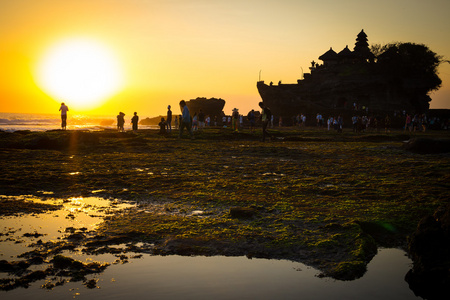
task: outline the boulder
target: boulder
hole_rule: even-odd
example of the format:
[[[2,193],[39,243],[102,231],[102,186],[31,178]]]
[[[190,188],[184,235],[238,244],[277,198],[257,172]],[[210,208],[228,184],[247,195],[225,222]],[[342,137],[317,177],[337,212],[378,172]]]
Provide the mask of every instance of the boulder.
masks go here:
[[[205,116],[210,116],[212,121],[214,117],[222,117],[222,111],[225,105],[225,100],[216,98],[202,98],[198,97],[198,98],[187,101],[186,100],[186,104],[192,117],[195,113],[199,113],[201,109]]]
[[[409,151],[422,154],[445,153],[450,152],[450,139],[443,139],[421,138],[413,138],[403,144],[403,148]]]
[[[448,288],[450,285],[450,204],[445,207],[441,207],[431,216],[424,217],[419,223],[416,231],[411,237],[408,246],[408,252],[414,263],[413,267],[407,274],[405,278],[416,295],[428,299],[450,299],[450,291]]]
[[[230,210],[230,216],[233,218],[241,218],[246,219],[251,218],[255,215],[257,211],[253,208],[245,207],[231,207]]]

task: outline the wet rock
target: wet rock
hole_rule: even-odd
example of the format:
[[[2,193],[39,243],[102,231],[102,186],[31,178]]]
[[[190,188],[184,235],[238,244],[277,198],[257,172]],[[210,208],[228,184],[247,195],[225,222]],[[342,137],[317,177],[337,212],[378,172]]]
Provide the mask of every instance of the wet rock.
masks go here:
[[[230,216],[233,218],[241,218],[246,219],[251,218],[255,215],[257,211],[253,208],[245,207],[231,207],[230,210]]]
[[[448,288],[450,285],[450,205],[440,208],[435,212],[433,216],[428,216],[422,219],[419,223],[416,232],[411,236],[408,247],[408,252],[414,263],[413,267],[407,274],[405,278],[416,295],[420,296],[427,299],[450,299],[450,291]]]
[[[450,139],[442,139],[420,138],[413,138],[403,144],[403,148],[409,151],[422,154],[446,153],[450,152]]]
[[[84,283],[84,284],[87,288],[92,289],[97,287],[97,280],[93,279],[89,280],[85,282]]]
[[[76,228],[72,227],[67,227],[65,230],[66,233],[75,233],[76,232]]]
[[[81,262],[68,257],[66,257],[62,255],[56,255],[51,261],[53,264],[54,268],[61,269],[82,270],[86,269],[90,265],[86,265]]]
[[[376,242],[380,245],[384,247],[398,247],[405,246],[406,242],[403,242],[402,236],[402,232],[399,231],[396,227],[389,223],[381,221],[358,221],[357,223],[365,233],[373,237]]]
[[[25,279],[31,282],[33,281],[42,280],[40,279],[45,279],[47,275],[46,275],[45,271],[39,270],[37,270],[25,276],[24,275],[24,280]]]
[[[111,245],[118,244],[126,243],[133,239],[135,237],[140,235],[140,233],[130,232],[126,235],[114,236],[106,236],[98,235],[93,238],[88,242],[86,243],[86,247],[98,247]]]
[[[74,259],[60,255],[56,255],[51,261],[51,262],[55,268],[61,269],[65,269],[71,267],[73,262],[74,262]]]
[[[45,149],[52,150],[75,149],[81,147],[87,147],[99,145],[99,136],[96,134],[91,132],[51,130],[46,132],[30,132],[26,134],[22,134],[12,133],[1,147],[27,149]]]
[[[58,141],[55,139],[51,139],[49,136],[45,135],[36,135],[29,138],[31,139],[25,140],[23,144],[24,148],[33,149],[57,149],[59,148]]]
[[[5,272],[12,273],[21,272],[27,269],[30,265],[31,264],[25,261],[9,262],[5,260],[1,260],[0,263],[0,272]]]
[[[45,235],[36,232],[34,233],[26,233],[22,235],[25,237],[33,237],[37,238],[38,237],[43,236]]]
[[[84,234],[80,233],[74,233],[68,236],[68,238],[69,241],[76,241],[83,240],[86,236]]]
[[[35,265],[39,265],[43,263],[44,263],[45,260],[43,256],[35,256],[28,260],[29,263]]]

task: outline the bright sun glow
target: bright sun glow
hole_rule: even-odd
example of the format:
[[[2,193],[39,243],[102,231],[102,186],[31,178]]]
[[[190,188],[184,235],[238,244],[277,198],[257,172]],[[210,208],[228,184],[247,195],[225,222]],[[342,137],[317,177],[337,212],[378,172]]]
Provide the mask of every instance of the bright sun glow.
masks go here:
[[[73,107],[79,109],[91,109],[99,105],[105,100],[116,93],[122,88],[123,82],[122,73],[117,60],[110,49],[98,42],[87,39],[71,39],[59,43],[52,47],[44,57],[38,67],[38,85],[58,102],[65,102],[69,107]]]

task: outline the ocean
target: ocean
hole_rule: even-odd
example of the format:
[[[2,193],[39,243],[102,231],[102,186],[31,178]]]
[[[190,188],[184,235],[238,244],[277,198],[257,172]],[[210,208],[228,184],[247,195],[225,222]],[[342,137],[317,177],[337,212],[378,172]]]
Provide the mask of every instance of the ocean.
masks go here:
[[[39,131],[55,130],[61,128],[61,119],[59,114],[36,114],[14,113],[0,113],[0,131],[13,132],[22,130]],[[95,131],[109,129],[116,129],[116,116],[110,115],[106,116],[92,115],[73,115],[69,114],[67,121],[67,130],[86,130]],[[125,119],[125,130],[131,130],[131,116],[129,119]],[[139,128],[144,129],[156,129],[158,126],[148,125],[139,125]]]

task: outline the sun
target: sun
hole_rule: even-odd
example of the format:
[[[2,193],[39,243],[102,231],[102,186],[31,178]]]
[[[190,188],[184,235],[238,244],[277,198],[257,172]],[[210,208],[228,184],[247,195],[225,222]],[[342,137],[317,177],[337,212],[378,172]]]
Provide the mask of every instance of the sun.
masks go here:
[[[61,41],[50,48],[48,52],[45,54],[37,68],[37,83],[44,91],[58,102],[66,102],[67,105],[81,110],[94,108],[100,106],[107,98],[112,96],[123,88],[123,83],[122,72],[118,60],[110,48],[103,44],[94,40],[82,38],[72,38],[72,39]]]

